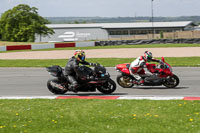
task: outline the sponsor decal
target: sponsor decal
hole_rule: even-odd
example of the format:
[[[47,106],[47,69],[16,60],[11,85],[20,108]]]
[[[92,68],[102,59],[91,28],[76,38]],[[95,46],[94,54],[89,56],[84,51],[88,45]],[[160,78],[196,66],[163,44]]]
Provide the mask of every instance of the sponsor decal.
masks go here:
[[[77,32],[76,35],[76,37],[85,37],[83,38],[91,36],[91,33],[83,33]]]
[[[92,33],[82,32],[66,32],[62,35],[59,35],[58,38],[63,38],[64,41],[76,41],[80,39],[78,38],[86,38],[92,35],[90,34]]]

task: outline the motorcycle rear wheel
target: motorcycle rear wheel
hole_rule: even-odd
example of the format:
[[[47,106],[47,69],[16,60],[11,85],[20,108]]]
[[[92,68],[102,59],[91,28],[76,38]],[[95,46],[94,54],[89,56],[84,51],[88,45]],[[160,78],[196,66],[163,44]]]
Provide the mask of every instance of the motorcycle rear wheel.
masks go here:
[[[125,88],[131,88],[135,85],[132,83],[133,79],[131,76],[121,75],[122,74],[118,75],[116,79],[118,84],[122,87]]]
[[[49,91],[55,94],[63,94],[67,92],[67,90],[61,89],[59,89],[59,88],[52,85],[53,84],[61,84],[59,80],[56,78],[57,79],[52,79],[48,80],[47,85],[47,89],[48,87]]]
[[[113,93],[116,89],[116,84],[113,80],[109,78],[107,81],[108,82],[106,82],[101,86],[97,88],[98,90],[99,91],[104,94],[109,94]]]
[[[168,88],[176,88],[174,87],[178,86],[179,82],[180,82],[178,76],[176,76],[175,74],[172,76],[167,78],[163,83],[164,86]]]

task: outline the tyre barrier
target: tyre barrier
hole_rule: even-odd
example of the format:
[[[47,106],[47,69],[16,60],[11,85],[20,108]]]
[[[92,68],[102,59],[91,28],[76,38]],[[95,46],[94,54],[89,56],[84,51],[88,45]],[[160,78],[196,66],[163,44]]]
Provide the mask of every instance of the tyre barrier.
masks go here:
[[[184,44],[182,43],[187,44],[200,44],[200,38],[196,38],[198,39],[162,39],[146,40],[122,40],[106,41],[97,41],[95,42],[95,46],[104,46],[119,45],[133,45],[148,44],[182,44],[180,43]]]

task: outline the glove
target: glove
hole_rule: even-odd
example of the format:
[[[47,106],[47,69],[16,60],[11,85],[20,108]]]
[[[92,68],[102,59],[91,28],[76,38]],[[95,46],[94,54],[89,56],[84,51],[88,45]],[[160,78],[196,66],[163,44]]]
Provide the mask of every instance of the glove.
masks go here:
[[[158,63],[163,64],[163,61],[161,60],[158,61],[160,62]]]

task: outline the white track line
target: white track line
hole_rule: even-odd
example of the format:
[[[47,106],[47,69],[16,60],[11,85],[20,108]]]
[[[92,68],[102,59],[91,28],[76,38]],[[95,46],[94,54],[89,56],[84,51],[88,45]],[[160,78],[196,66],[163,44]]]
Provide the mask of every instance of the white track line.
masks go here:
[[[0,97],[0,99],[55,99],[58,97],[56,96],[7,96],[9,97],[2,96],[4,97]]]
[[[139,100],[182,100],[186,97],[182,96],[119,96],[119,98],[116,98],[120,100],[120,99],[124,100],[122,99]],[[59,97],[59,94],[58,96],[0,96],[0,99],[57,99],[55,98]],[[200,99],[200,96],[191,96],[192,97],[199,97]],[[68,96],[63,96],[66,97]],[[189,97],[190,97],[190,96],[186,96]]]
[[[117,99],[129,99],[142,100],[180,100],[184,98],[185,97],[138,97],[126,96],[122,96]]]
[[[135,100],[133,99],[138,100],[145,100],[143,99],[150,100],[180,100],[184,98],[185,97],[154,97],[156,96],[150,97],[152,96],[148,97],[149,96],[145,97],[141,97],[129,96],[121,96],[118,98],[116,99],[128,99],[132,100],[130,99]],[[55,99],[59,96],[23,96],[25,97],[21,96],[7,96],[9,97],[2,96],[4,97],[0,97],[0,99]]]

